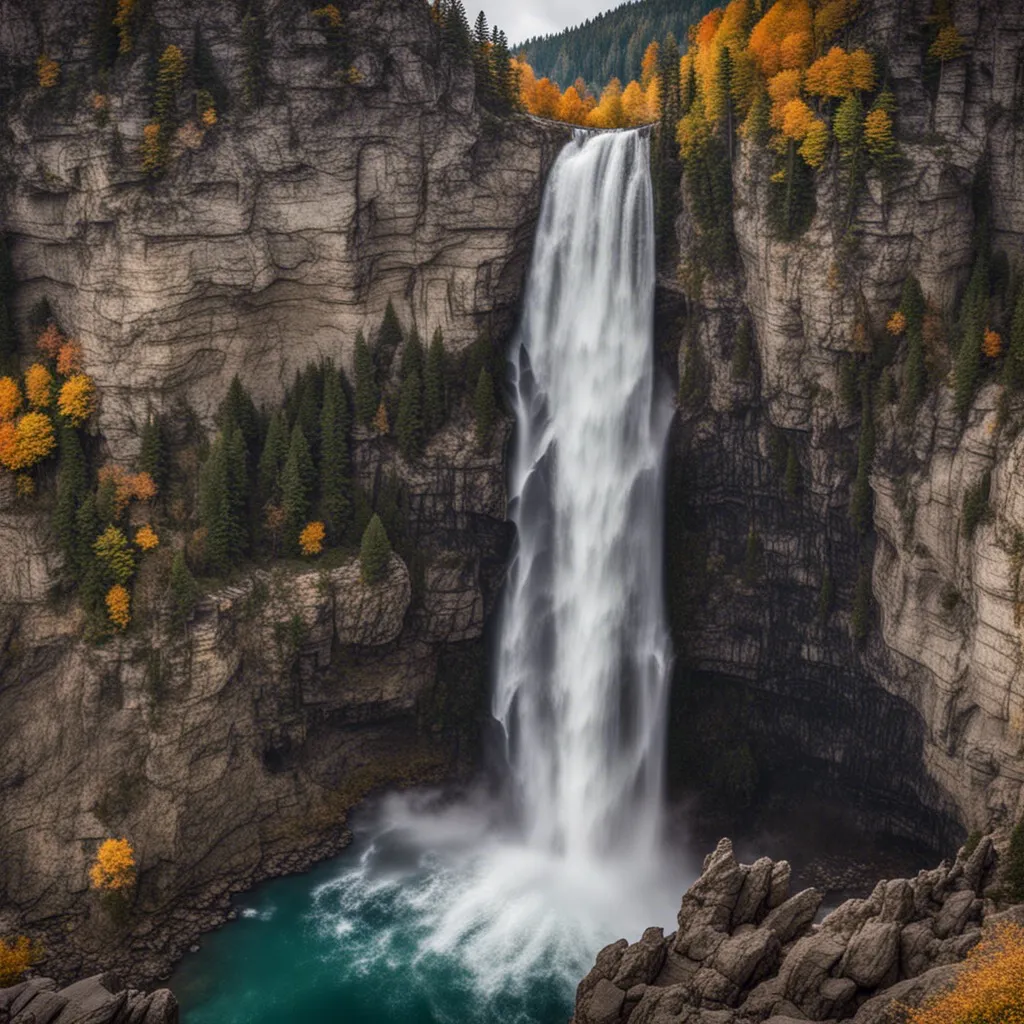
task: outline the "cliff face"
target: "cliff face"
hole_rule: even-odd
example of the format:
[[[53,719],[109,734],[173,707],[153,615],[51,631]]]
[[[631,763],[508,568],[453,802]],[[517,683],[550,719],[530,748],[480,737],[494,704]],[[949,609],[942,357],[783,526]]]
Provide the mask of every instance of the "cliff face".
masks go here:
[[[164,44],[189,51],[198,24],[232,100],[200,142],[175,141],[166,175],[152,183],[138,169],[137,153],[148,114],[142,57],[122,63],[106,97],[109,124],[98,124],[87,82],[91,5],[0,3],[0,56],[14,95],[4,114],[2,209],[15,272],[18,322],[45,295],[67,332],[80,340],[101,397],[93,443],[114,462],[132,458],[149,411],[162,413],[172,438],[196,422],[206,429],[236,372],[258,402],[278,403],[296,370],[325,355],[350,368],[356,331],[374,331],[390,298],[403,322],[428,337],[439,326],[451,351],[487,334],[500,345],[512,323],[547,169],[566,133],[522,118],[497,121],[476,105],[471,70],[443,56],[424,4],[343,4],[350,74],[340,86],[327,44],[303,4],[266,5],[266,97],[258,110],[241,101],[247,59],[236,5],[156,2],[148,6]],[[358,482],[371,496],[392,476],[402,488],[404,529],[419,558],[408,568],[396,555],[386,581],[369,589],[351,558],[318,570],[287,563],[251,572],[205,595],[184,631],[156,613],[148,625],[97,648],[82,641],[78,607],[53,597],[60,561],[43,492],[38,504],[16,502],[6,480],[0,500],[0,932],[39,936],[51,954],[44,968],[59,978],[117,966],[136,982],[160,976],[200,931],[222,919],[228,894],[269,875],[299,868],[345,844],[345,811],[380,785],[458,778],[473,766],[486,703],[484,636],[508,544],[501,439],[480,455],[470,422],[457,413],[414,465],[404,462],[391,441],[356,431],[352,454]],[[100,839],[129,835],[139,862],[139,890],[120,927],[87,888],[87,869]],[[60,62],[62,85],[46,96],[32,85],[35,57],[43,51]],[[147,584],[140,575],[135,600],[145,600]]]
[[[775,240],[768,221],[765,158],[749,143],[740,144],[733,176],[738,269],[708,274],[700,292],[666,279],[661,299],[668,342],[681,337],[679,373],[700,381],[693,397],[684,397],[673,445],[669,514],[670,577],[686,581],[673,606],[679,658],[674,697],[676,775],[700,779],[702,771],[682,749],[706,731],[743,738],[710,758],[744,798],[784,777],[833,795],[838,785],[864,820],[891,830],[946,843],[961,829],[1017,820],[1024,806],[1022,639],[1015,535],[1024,526],[1019,399],[1010,398],[1005,424],[996,425],[1001,386],[983,385],[965,421],[956,413],[948,381],[935,386],[910,425],[900,422],[895,402],[876,400],[872,527],[863,539],[850,520],[850,495],[857,464],[860,417],[841,400],[844,362],[880,344],[907,275],[916,274],[926,295],[951,324],[972,263],[979,181],[988,189],[993,247],[1019,266],[1024,218],[1021,201],[1022,89],[1019,73],[1024,15],[1017,4],[958,4],[957,23],[971,56],[946,66],[936,98],[926,90],[921,31],[930,12],[928,4],[878,1],[866,6],[852,38],[886,54],[904,164],[887,181],[871,173],[849,233],[837,228],[842,201],[838,170],[830,163],[817,178],[817,213],[808,231],[793,243]],[[964,495],[990,471],[990,513],[969,539],[960,520]],[[873,607],[866,642],[853,640],[856,581],[861,564],[868,566]],[[752,327],[754,366],[739,374],[733,356],[744,322]],[[686,212],[676,225],[684,259],[697,228]],[[897,389],[904,373],[902,348],[890,373]]]

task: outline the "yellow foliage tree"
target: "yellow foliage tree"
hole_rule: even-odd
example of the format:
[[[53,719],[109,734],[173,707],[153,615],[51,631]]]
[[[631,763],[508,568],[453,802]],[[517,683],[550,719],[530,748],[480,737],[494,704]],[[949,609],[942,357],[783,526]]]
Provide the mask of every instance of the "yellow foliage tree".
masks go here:
[[[84,373],[76,373],[67,379],[61,388],[58,399],[58,408],[61,414],[75,426],[79,426],[85,423],[91,415],[95,407],[95,389],[92,379]]]
[[[35,483],[32,477],[25,473],[20,473],[15,476],[15,487],[17,496],[23,498],[31,497],[36,491]]]
[[[627,126],[634,126],[644,124],[652,120],[651,114],[648,109],[646,95],[637,81],[633,80],[627,86],[623,92],[621,102],[624,121]]]
[[[558,86],[545,76],[535,82],[527,103],[527,110],[536,116],[551,119],[557,119],[561,94]]]
[[[574,85],[566,89],[561,98],[557,114],[557,119],[564,122],[583,125],[586,119],[587,113],[582,99]]]
[[[38,57],[36,63],[38,84],[42,88],[47,89],[52,88],[58,84],[60,77],[60,66],[58,62],[44,54]]]
[[[56,437],[52,422],[45,414],[38,412],[31,412],[21,416],[16,425],[8,421],[0,425],[0,462],[8,469],[16,472],[29,468],[53,453],[56,447]]]
[[[781,42],[779,46],[779,61],[782,69],[801,69],[807,67],[813,55],[813,41],[811,32],[807,29],[788,34]]]
[[[299,543],[303,554],[307,556],[319,555],[322,551],[325,537],[325,527],[323,522],[315,521],[307,524],[299,534]]]
[[[752,30],[749,42],[749,48],[765,77],[770,78],[786,67],[782,58],[782,44],[788,37],[805,33],[810,34],[813,30],[813,18],[809,0],[778,0],[766,12]],[[790,57],[794,56],[797,49],[796,41],[789,43]],[[809,61],[811,54],[802,49],[805,43],[800,39],[800,51]]]
[[[588,123],[593,127],[607,129],[619,128],[624,126],[625,122],[622,101],[622,86],[618,78],[612,78],[603,91],[598,104],[588,117]]]
[[[821,119],[816,119],[807,132],[799,149],[799,153],[807,165],[816,169],[820,168],[823,164],[827,155],[830,139],[828,126]]]
[[[27,970],[42,958],[43,951],[40,945],[31,941],[26,936],[19,936],[8,940],[0,939],[0,988],[10,987],[19,983]]]
[[[23,399],[20,387],[14,378],[7,376],[0,378],[0,421],[8,421],[14,419],[21,407]]]
[[[804,140],[817,121],[813,111],[803,100],[798,98],[788,101],[782,111],[782,133],[788,139],[799,141]]]
[[[373,421],[373,425],[379,435],[383,436],[388,434],[390,430],[389,420],[385,403],[381,400]]]
[[[136,530],[134,538],[135,543],[142,551],[149,551],[155,549],[159,544],[159,536],[150,524],[145,524]]]
[[[982,343],[982,349],[985,356],[991,359],[998,358],[1002,352],[1002,340],[1001,335],[989,326],[984,333]]]
[[[29,405],[36,409],[43,409],[49,407],[52,403],[52,395],[53,377],[44,365],[38,363],[33,365],[25,372],[25,392]]]
[[[907,320],[905,314],[901,311],[897,309],[889,318],[885,327],[889,333],[895,336],[901,335],[906,330],[907,324]]]
[[[950,60],[955,59],[962,55],[964,47],[964,39],[954,25],[950,24],[941,28],[928,51],[928,56],[943,63]]]
[[[155,172],[162,166],[163,158],[162,154],[161,131],[159,123],[154,121],[145,125],[143,129],[143,138],[140,147],[140,160],[142,169],[149,173]]]
[[[864,131],[865,142],[869,151],[874,156],[881,159],[887,159],[894,155],[896,148],[891,117],[885,109],[877,108],[870,111],[865,118]]]
[[[652,81],[656,79],[658,72],[658,65],[660,53],[660,47],[658,41],[652,41],[647,47],[642,58],[640,83],[642,88],[647,89]]]
[[[127,583],[135,570],[135,560],[124,533],[117,526],[109,525],[92,545],[96,555],[105,566],[116,581],[121,584]]]
[[[921,1008],[902,1007],[907,1024],[1022,1024],[1024,1020],[1024,930],[1018,924],[1002,924],[985,938],[969,953],[950,990],[929,1001]]]
[[[126,838],[116,839],[111,838],[106,840],[99,846],[94,862],[89,871],[90,882],[93,888],[109,892],[125,892],[135,884],[136,868],[133,846]]]
[[[131,16],[137,0],[118,0],[116,13],[113,22],[119,33],[119,53],[128,54],[132,48],[132,39],[130,29]]]
[[[122,584],[114,584],[107,593],[105,601],[110,621],[120,630],[126,629],[130,622],[130,596],[128,591]]]
[[[814,62],[806,71],[805,86],[807,93],[833,98],[844,98],[856,91],[870,91],[875,85],[875,74],[873,58],[863,49],[848,53],[840,47],[833,47],[827,54]]]
[[[768,95],[772,103],[770,118],[771,125],[780,130],[782,129],[785,109],[790,102],[799,98],[801,89],[801,76],[798,70],[792,69],[779,72],[768,81],[767,85]]]

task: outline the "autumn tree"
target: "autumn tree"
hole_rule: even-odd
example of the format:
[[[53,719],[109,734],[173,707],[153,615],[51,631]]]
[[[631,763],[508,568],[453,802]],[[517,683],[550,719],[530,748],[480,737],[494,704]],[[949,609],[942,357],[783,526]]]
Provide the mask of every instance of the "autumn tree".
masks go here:
[[[622,99],[622,83],[616,78],[612,78],[602,92],[600,100],[597,106],[588,117],[588,123],[593,127],[607,129],[623,127],[626,123]]]
[[[308,557],[321,554],[326,533],[324,523],[320,521],[314,521],[307,524],[299,533],[298,542],[301,553]]]
[[[0,421],[6,421],[13,420],[21,408],[23,401],[23,396],[18,382],[12,377],[0,377]]]
[[[130,609],[130,595],[127,589],[121,584],[116,584],[108,590],[105,600],[108,616],[112,624],[118,629],[124,631],[131,622]]]
[[[96,402],[95,387],[91,378],[83,373],[76,373],[66,380],[60,390],[58,398],[58,408],[61,414],[75,426],[82,426],[94,412]]]
[[[561,96],[555,119],[568,123],[581,125],[586,123],[588,112],[575,86],[569,86]]]
[[[130,842],[124,838],[118,839],[110,838],[101,843],[89,872],[90,883],[93,888],[105,892],[116,892],[125,893],[134,887],[136,880],[136,864],[134,850]]]
[[[135,572],[135,558],[125,535],[117,526],[109,525],[93,543],[93,549],[110,579],[119,584],[126,584]]]
[[[146,523],[137,529],[134,536],[134,543],[144,552],[152,550],[159,546],[159,537],[157,533],[150,524]]]
[[[949,23],[941,27],[928,50],[928,59],[939,63],[939,74],[936,98],[936,103],[933,107],[932,116],[933,123],[938,98],[942,93],[942,89],[945,67],[948,62],[962,56],[964,49],[964,39],[953,24]]]
[[[29,367],[25,374],[25,394],[29,405],[33,408],[39,410],[46,409],[52,404],[54,378],[43,364],[36,363]]]
[[[648,109],[646,95],[637,81],[633,80],[628,84],[623,92],[621,101],[623,121],[626,126],[634,126],[647,123],[650,119],[650,113]]]
[[[25,936],[18,936],[7,940],[0,938],[0,989],[8,988],[18,984],[30,967],[39,962],[43,955],[42,947]]]
[[[391,545],[386,531],[379,515],[375,513],[371,518],[362,537],[360,548],[360,557],[361,575],[363,582],[371,585],[380,581],[386,574],[391,556]]]

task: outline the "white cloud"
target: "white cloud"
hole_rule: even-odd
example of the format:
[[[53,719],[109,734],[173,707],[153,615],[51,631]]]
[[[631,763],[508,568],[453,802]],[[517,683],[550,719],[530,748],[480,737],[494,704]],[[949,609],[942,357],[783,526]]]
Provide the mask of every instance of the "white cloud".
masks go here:
[[[482,4],[469,0],[465,0],[470,24],[474,23],[481,6],[485,13],[490,26],[497,24],[506,34],[511,44],[515,45],[533,36],[549,34],[577,24],[612,6],[618,6],[614,1],[610,4],[605,0],[507,0],[490,0]]]

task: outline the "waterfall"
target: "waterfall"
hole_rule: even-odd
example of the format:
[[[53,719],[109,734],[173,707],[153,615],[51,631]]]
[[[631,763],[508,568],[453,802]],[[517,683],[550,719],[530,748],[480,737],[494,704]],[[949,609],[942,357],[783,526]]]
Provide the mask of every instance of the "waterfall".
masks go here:
[[[374,1020],[527,1024],[563,1019],[576,984],[603,945],[625,934],[635,939],[650,922],[672,925],[686,868],[660,854],[665,702],[670,653],[662,597],[662,454],[672,409],[655,384],[653,344],[654,243],[648,136],[640,131],[577,135],[559,154],[546,187],[520,324],[508,357],[517,428],[510,478],[510,513],[518,532],[502,611],[493,714],[504,725],[516,815],[483,795],[457,802],[433,793],[389,796],[362,837],[359,861],[313,891],[313,913],[324,946],[336,950],[337,984],[390,992],[394,1007]]]
[[[502,624],[493,711],[510,738],[510,760],[529,842],[571,858],[650,849],[659,832],[666,687],[671,654],[662,596],[661,462],[669,416],[668,403],[656,401],[652,329],[655,275],[652,196],[647,133],[625,132],[590,135],[581,131],[560,155],[550,175],[538,227],[521,324],[510,353],[517,437],[510,483],[510,512],[518,537]]]

